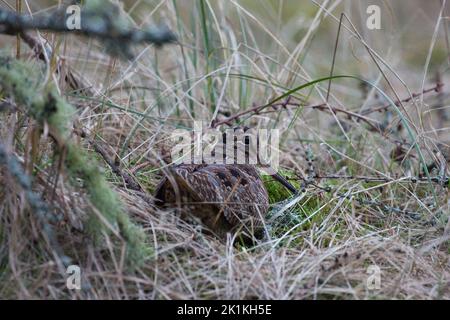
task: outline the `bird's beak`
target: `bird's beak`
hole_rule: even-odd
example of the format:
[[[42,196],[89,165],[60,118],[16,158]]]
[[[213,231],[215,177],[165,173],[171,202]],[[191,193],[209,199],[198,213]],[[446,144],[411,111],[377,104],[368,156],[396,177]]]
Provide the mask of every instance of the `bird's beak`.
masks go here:
[[[274,173],[276,174],[272,175],[273,178],[280,183],[295,195],[296,194],[298,193],[298,190],[288,181],[283,176],[278,173]]]

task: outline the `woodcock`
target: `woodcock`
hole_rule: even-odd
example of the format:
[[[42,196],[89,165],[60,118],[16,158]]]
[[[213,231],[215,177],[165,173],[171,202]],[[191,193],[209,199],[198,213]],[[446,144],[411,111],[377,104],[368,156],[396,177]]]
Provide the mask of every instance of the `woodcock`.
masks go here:
[[[177,207],[201,220],[201,222],[222,239],[226,238],[227,233],[232,233],[236,232],[243,236],[244,240],[259,238],[264,234],[265,219],[269,208],[268,195],[257,169],[253,164],[181,164],[169,166],[168,173],[160,182],[156,188],[155,195],[158,205]],[[295,188],[278,173],[271,176],[283,185],[293,193],[297,192]],[[249,140],[244,140],[245,152],[248,156]],[[226,135],[223,135],[223,146],[226,146],[227,141]],[[240,132],[241,128],[234,128],[235,132]],[[234,143],[234,151],[239,147]]]
[[[265,218],[269,207],[268,195],[263,183],[255,167],[251,165],[244,165],[232,164],[228,165],[220,164],[182,164],[169,167],[170,175],[162,179],[157,188],[155,197],[159,200],[161,204],[179,206],[186,209],[218,236],[223,239],[228,232],[240,232],[247,238],[260,237],[263,231]]]

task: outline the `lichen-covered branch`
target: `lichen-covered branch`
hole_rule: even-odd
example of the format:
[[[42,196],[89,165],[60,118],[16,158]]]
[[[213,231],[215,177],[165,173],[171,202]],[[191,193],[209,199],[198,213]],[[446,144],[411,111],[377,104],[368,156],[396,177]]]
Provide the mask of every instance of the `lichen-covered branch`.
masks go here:
[[[53,215],[49,212],[49,208],[46,202],[43,201],[39,195],[32,190],[32,185],[30,177],[25,173],[16,157],[12,154],[8,154],[5,147],[0,142],[0,166],[4,166],[10,175],[22,189],[24,191],[25,197],[32,211],[41,225],[42,225],[43,231],[49,242],[52,249],[62,261],[64,265],[70,265],[71,259],[65,255],[60,245],[57,240],[56,235],[52,226]]]
[[[102,0],[90,0],[80,7],[79,18],[80,24],[79,28],[72,28],[68,22],[71,14],[67,12],[67,7],[62,7],[49,13],[32,15],[18,14],[18,13],[0,8],[0,33],[12,35],[16,35],[31,30],[42,30],[59,33],[74,33],[96,38],[103,42],[108,52],[113,55],[129,58],[133,57],[131,50],[131,46],[138,43],[152,43],[158,46],[176,41],[175,35],[165,26],[138,29],[130,25],[130,23],[125,17],[121,16],[119,8],[108,1]]]
[[[75,112],[73,107],[57,94],[56,89],[52,83],[40,88],[38,72],[26,63],[10,57],[0,56],[0,89],[15,100],[17,104],[26,108],[26,112],[41,124],[47,123],[51,135],[56,141],[61,150],[65,151],[64,163],[70,178],[81,178],[89,196],[90,201],[102,215],[101,219],[94,214],[90,214],[90,220],[87,225],[90,232],[97,237],[101,235],[103,230],[110,231],[101,220],[104,219],[118,233],[127,241],[127,257],[132,264],[140,264],[150,253],[145,243],[145,236],[142,230],[131,222],[129,216],[124,212],[120,201],[108,184],[105,178],[98,169],[98,165],[91,158],[84,149],[79,146],[70,138],[71,134],[72,118]]]

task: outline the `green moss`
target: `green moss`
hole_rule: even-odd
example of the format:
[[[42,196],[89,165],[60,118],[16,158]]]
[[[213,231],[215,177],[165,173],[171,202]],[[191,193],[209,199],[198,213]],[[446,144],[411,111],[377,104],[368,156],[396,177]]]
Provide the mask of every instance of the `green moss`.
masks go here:
[[[154,192],[156,187],[155,180],[159,179],[158,178],[153,170],[150,172],[144,172],[146,171],[138,172],[136,173],[136,177],[139,182],[145,190],[146,190],[150,193]]]
[[[111,227],[118,231],[123,235],[129,246],[127,253],[133,263],[139,264],[152,252],[145,248],[145,236],[141,228],[133,225],[126,213],[124,213],[122,206],[116,195],[111,189],[104,176],[98,168],[98,164],[88,157],[87,152],[74,145],[70,144],[67,148],[67,154],[65,163],[72,176],[77,176],[82,178],[90,199],[95,206],[102,214]],[[95,215],[91,215],[87,225],[87,228],[90,233],[99,235],[97,230],[103,230],[104,223]]]
[[[0,52],[0,88],[4,93],[13,95],[17,103],[28,106],[31,105],[37,96],[36,91],[38,84],[42,79],[37,75],[39,74],[38,70],[30,65],[7,56],[3,56]]]
[[[40,85],[43,79],[40,71],[35,67],[22,61],[0,55],[0,87],[4,92],[9,94],[14,97],[17,103],[26,107],[28,112],[37,120],[42,123],[46,121],[60,138],[66,140],[71,133],[70,127],[72,118],[75,112],[74,108],[58,95],[56,89],[53,85],[43,86]]]
[[[285,200],[291,196],[293,194],[288,190],[281,184],[275,180],[272,176],[268,175],[262,175],[262,179],[269,196],[269,203],[272,204]],[[295,174],[290,171],[286,170],[280,170],[280,174],[288,179],[295,178]],[[300,189],[300,183],[296,180],[288,180],[296,188]]]
[[[288,230],[291,235],[300,233],[322,224],[325,219],[329,216],[331,210],[336,203],[332,202],[328,205],[323,205],[331,200],[332,195],[327,193],[312,193],[300,198],[300,199],[295,205],[284,211],[281,215],[277,216],[286,204],[292,200],[292,194],[284,187],[270,176],[264,176],[262,177],[269,195],[270,203],[274,206],[268,217],[268,221],[275,217],[271,224],[271,233],[274,238],[284,235]],[[326,246],[331,240],[331,236],[335,239],[344,236],[346,228],[344,220],[336,220],[329,229],[330,239],[327,239],[327,234],[321,234],[321,245]],[[293,241],[289,237],[285,240],[291,246],[297,246],[302,245],[303,238],[299,237]],[[296,175],[289,171],[282,171],[281,174],[288,178],[292,178]],[[301,186],[299,182],[292,180],[290,181],[299,191]],[[350,200],[344,200],[343,206],[350,205]],[[333,182],[330,182],[329,187],[333,186]],[[279,244],[284,246],[284,243]]]

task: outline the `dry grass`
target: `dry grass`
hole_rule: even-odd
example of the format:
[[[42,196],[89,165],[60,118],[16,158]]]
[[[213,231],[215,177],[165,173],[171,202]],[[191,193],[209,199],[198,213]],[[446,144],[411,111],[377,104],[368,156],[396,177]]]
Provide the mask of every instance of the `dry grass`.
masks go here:
[[[65,170],[60,150],[46,127],[33,120],[19,103],[0,90],[0,103],[10,102],[15,110],[0,111],[0,141],[8,152],[16,156],[28,176],[33,176],[33,192],[49,205],[50,224],[63,253],[82,269],[82,290],[67,290],[64,262],[30,205],[26,191],[6,165],[0,169],[0,298],[101,299],[450,299],[450,211],[448,169],[444,156],[437,152],[439,143],[449,145],[449,55],[444,28],[450,9],[438,1],[426,6],[412,0],[383,6],[383,31],[368,31],[365,27],[365,2],[325,1],[323,8],[313,2],[284,1],[282,8],[271,1],[252,2],[248,1],[198,1],[128,2],[123,13],[137,25],[157,21],[160,16],[178,34],[181,45],[135,48],[136,60],[126,61],[109,57],[94,40],[43,34],[63,63],[63,73],[69,72],[90,89],[77,94],[53,66],[47,66],[22,44],[22,60],[35,66],[45,83],[55,82],[62,95],[77,109],[71,138],[94,158],[123,203],[124,211],[145,233],[146,261],[135,265],[126,258],[126,242],[114,225],[105,227],[95,238],[88,230],[89,216],[102,214],[89,197],[82,179],[75,179]],[[281,215],[267,226],[271,237],[253,247],[233,246],[231,237],[226,244],[202,232],[195,222],[181,220],[174,211],[157,209],[151,202],[151,193],[162,174],[160,159],[170,146],[169,135],[175,128],[192,128],[193,120],[222,120],[258,105],[264,105],[281,97],[291,90],[292,101],[303,105],[248,113],[239,122],[253,127],[278,128],[282,131],[281,162],[284,171],[305,190],[295,199],[268,178],[266,183],[274,205],[270,216]],[[344,9],[358,32],[344,19],[333,74],[349,77],[333,79],[328,106],[326,103],[328,80],[310,83],[329,75],[339,15]],[[115,174],[89,141],[99,144],[121,169],[138,181],[143,191],[130,190],[123,179]],[[371,290],[367,287],[368,267],[375,264],[381,271],[381,289]],[[427,92],[396,106],[389,103],[436,85],[435,74],[445,86],[441,92]],[[16,38],[4,36],[0,40],[14,55]],[[24,1],[35,12],[49,6],[39,1]],[[434,180],[429,180],[421,165],[438,164],[428,173]],[[384,105],[389,107],[375,113],[366,112]],[[392,150],[398,150],[399,159],[392,158]]]

